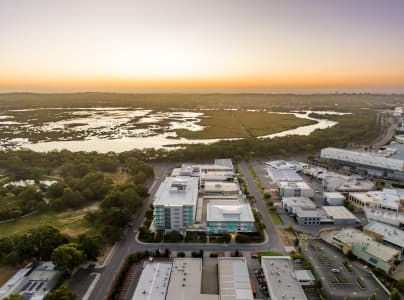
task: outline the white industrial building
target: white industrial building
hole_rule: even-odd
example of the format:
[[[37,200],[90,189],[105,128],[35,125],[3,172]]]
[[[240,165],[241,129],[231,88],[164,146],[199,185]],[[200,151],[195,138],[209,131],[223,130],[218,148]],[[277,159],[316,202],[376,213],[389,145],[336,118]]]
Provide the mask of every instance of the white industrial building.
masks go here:
[[[338,225],[354,225],[360,223],[360,220],[355,216],[344,206],[322,206],[323,209],[331,220],[333,224]]]
[[[309,198],[303,197],[283,197],[282,200],[282,206],[289,214],[293,215],[295,214],[295,210],[297,207],[306,208],[316,208],[316,206]]]
[[[294,182],[284,181],[280,181],[278,184],[280,195],[282,198],[285,197],[305,197],[310,198],[314,196],[314,192],[313,190],[306,182],[302,181]]]
[[[36,300],[44,300],[49,291],[55,287],[62,274],[62,272],[56,269],[55,265],[51,262],[47,262],[35,267],[31,264],[21,269],[6,282],[0,289],[0,300],[13,294],[17,294],[22,295],[25,299]]]
[[[254,217],[252,213],[250,205],[247,203],[241,203],[238,201],[212,201],[207,204],[207,215],[206,222],[207,220],[208,232],[216,234],[220,233],[249,232],[254,232]]]
[[[219,300],[217,295],[201,294],[202,274],[202,259],[198,258],[176,258],[173,262],[173,266],[171,274],[169,281],[167,293],[165,300],[187,300],[191,299],[196,300]]]
[[[288,299],[305,300],[307,299],[303,289],[296,276],[291,260],[290,256],[262,256],[261,259],[261,263],[265,277],[269,295],[271,300],[284,300]]]
[[[282,181],[292,182],[296,182],[303,181],[302,177],[297,174],[295,170],[285,169],[273,169],[272,167],[268,167],[267,169],[267,173],[270,178],[272,182],[276,184]]]
[[[400,250],[402,255],[404,252],[404,231],[395,227],[380,222],[374,221],[367,225],[363,228],[363,232],[367,234],[372,236],[375,240],[384,242],[383,243],[398,249]]]
[[[345,201],[345,196],[338,192],[324,192],[323,194],[325,203],[328,205],[333,206],[343,206]]]
[[[328,159],[335,161],[343,165],[349,166],[359,171],[367,172],[369,174],[377,176],[385,176],[400,179],[404,178],[404,161],[399,159],[389,158],[374,152],[362,152],[342,149],[329,147],[321,150],[321,158]]]
[[[395,212],[399,213],[403,210],[402,201],[404,201],[404,189],[384,189],[381,191],[371,191],[364,193],[349,193],[348,199],[355,205],[362,208],[368,207],[370,208],[381,209]]]
[[[341,249],[346,255],[350,250],[357,257],[368,263],[389,273],[397,269],[397,265],[395,264],[401,262],[401,251],[389,246],[380,243],[376,241],[370,236],[360,231],[360,230],[349,228],[322,234],[322,238],[326,240],[329,243]]]
[[[343,206],[324,206],[321,208],[308,208],[298,207],[294,209],[294,212],[297,223],[301,225],[317,225],[324,224],[347,225],[355,225],[360,223],[359,219]]]
[[[153,204],[154,208],[154,217],[155,215],[154,223],[155,227],[160,230],[172,230],[183,231],[188,227],[193,225],[196,214],[196,208],[198,197],[198,178],[194,177],[167,177],[162,183],[156,193]]]
[[[394,211],[387,210],[379,208],[365,207],[364,209],[365,215],[368,221],[368,222],[377,221],[396,227],[402,229],[404,228],[404,213],[402,213]]]
[[[205,182],[204,187],[201,191],[205,194],[217,194],[226,195],[239,194],[241,193],[239,185],[235,182],[212,181],[211,181],[209,182]]]
[[[219,300],[252,300],[254,299],[251,286],[251,283],[245,257],[219,257],[218,260],[219,293]]]
[[[145,263],[140,277],[137,284],[136,289],[133,295],[132,300],[165,300],[171,273],[172,267],[172,262],[156,262],[154,263]]]
[[[218,278],[219,294],[203,294],[201,290],[202,282],[202,275],[203,267],[201,258],[176,258],[171,262],[148,262],[143,266],[143,270],[138,282],[132,300],[231,300],[253,300],[252,288],[245,258],[239,257],[220,257],[218,260]]]

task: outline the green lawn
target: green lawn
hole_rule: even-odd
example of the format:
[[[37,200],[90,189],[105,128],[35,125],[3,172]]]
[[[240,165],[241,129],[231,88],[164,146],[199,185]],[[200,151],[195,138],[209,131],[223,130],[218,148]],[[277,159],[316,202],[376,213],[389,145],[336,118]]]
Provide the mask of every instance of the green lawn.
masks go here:
[[[272,221],[274,224],[275,225],[283,225],[283,223],[278,214],[274,211],[269,211],[269,213],[271,217]]]
[[[315,121],[298,118],[293,115],[287,114],[278,114],[265,112],[237,111],[231,111],[218,110],[214,111],[206,111],[204,116],[199,124],[207,127],[201,131],[191,131],[184,129],[180,129],[176,131],[178,136],[193,139],[229,138],[241,138],[262,136],[295,128],[305,125],[315,124]]]
[[[20,234],[26,232],[31,229],[43,225],[48,224],[60,229],[64,233],[74,238],[80,234],[91,230],[91,224],[83,218],[87,212],[83,209],[78,210],[74,210],[60,213],[56,212],[36,213],[27,217],[15,220],[17,221],[0,224],[0,236],[9,236],[15,234]]]

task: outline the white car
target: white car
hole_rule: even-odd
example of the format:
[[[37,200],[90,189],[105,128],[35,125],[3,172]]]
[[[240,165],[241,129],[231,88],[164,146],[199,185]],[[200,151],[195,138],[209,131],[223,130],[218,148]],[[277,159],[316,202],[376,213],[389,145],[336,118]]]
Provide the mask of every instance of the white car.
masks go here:
[[[340,273],[340,269],[334,268],[330,270],[334,273]]]

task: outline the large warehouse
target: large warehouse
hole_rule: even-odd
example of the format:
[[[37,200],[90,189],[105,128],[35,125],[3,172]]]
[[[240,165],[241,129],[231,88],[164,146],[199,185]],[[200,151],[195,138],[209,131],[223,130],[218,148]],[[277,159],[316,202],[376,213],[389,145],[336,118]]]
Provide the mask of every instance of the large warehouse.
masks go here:
[[[361,172],[366,172],[369,174],[377,176],[385,176],[398,179],[404,179],[404,160],[397,159],[385,157],[382,155],[372,152],[362,152],[342,149],[329,147],[321,150],[321,158],[328,159],[335,161],[343,165],[349,166]]]

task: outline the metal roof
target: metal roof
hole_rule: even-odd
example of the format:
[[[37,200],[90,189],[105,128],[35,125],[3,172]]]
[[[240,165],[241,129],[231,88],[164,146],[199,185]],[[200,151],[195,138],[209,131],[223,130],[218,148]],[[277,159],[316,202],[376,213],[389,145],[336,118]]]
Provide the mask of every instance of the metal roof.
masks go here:
[[[291,260],[290,256],[262,256],[261,259],[261,264],[264,271],[265,276],[271,300],[306,300],[307,298],[296,276]]]
[[[167,177],[161,184],[156,192],[154,200],[153,205],[173,206],[177,206],[190,205],[195,206],[197,202],[198,192],[198,186],[199,180],[195,177]]]
[[[241,257],[219,257],[218,260],[219,286],[219,294],[221,300],[254,300],[252,292],[250,279],[246,262],[245,258]]]

